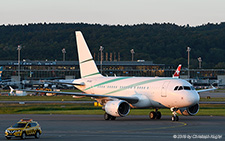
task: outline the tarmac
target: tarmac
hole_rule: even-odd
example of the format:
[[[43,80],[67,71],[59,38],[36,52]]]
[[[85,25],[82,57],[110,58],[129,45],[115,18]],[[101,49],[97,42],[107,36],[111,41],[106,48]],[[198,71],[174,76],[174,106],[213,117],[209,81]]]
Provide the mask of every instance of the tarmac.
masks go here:
[[[31,118],[34,120],[39,122],[43,131],[40,140],[54,141],[59,140],[76,140],[99,141],[124,140],[134,141],[143,140],[168,140],[191,139],[195,139],[212,140],[216,139],[225,140],[225,117],[219,116],[180,116],[180,121],[175,122],[171,121],[171,116],[162,116],[162,119],[158,120],[149,120],[148,115],[144,116],[129,116],[121,118],[118,118],[114,121],[106,121],[103,119],[103,115],[51,115],[29,114],[0,114],[0,140],[6,140],[4,136],[4,132],[6,128],[14,124],[22,118]],[[27,140],[37,140],[33,137],[27,137],[26,141]],[[12,138],[12,140],[16,140],[20,138]]]

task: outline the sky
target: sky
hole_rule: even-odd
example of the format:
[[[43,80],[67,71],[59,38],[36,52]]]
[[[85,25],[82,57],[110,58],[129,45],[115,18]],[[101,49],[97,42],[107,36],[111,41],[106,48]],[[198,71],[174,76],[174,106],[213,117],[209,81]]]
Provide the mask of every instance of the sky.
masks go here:
[[[216,23],[225,22],[225,0],[0,0],[0,25],[8,25],[35,23],[80,23],[80,22],[92,24],[96,23],[100,24],[117,25],[117,24],[124,25],[129,25],[145,23],[151,24],[154,23],[174,23],[178,25],[185,25],[196,26],[209,23]]]

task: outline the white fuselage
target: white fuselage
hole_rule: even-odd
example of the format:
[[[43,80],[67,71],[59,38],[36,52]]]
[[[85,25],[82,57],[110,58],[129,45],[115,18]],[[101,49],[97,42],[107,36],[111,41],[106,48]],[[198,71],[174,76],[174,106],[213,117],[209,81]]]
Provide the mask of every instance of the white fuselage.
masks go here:
[[[191,84],[184,80],[172,78],[158,77],[97,77],[93,78],[84,78],[76,80],[73,82],[84,82],[86,86],[76,86],[77,88],[86,93],[93,94],[108,95],[115,96],[134,97],[138,97],[139,101],[131,106],[137,108],[146,108],[148,107],[161,108],[165,107],[170,108],[177,108],[188,107],[193,105],[199,103],[199,96],[197,92],[193,88]],[[180,90],[174,90],[176,86],[180,87]],[[185,85],[185,90],[184,88]]]

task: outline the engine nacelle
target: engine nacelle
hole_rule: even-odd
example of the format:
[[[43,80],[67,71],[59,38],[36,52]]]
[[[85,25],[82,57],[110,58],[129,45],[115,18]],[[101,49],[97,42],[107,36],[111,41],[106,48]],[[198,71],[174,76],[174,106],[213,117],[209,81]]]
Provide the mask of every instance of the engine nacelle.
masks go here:
[[[129,112],[130,110],[130,106],[126,101],[122,100],[119,100],[115,101],[108,101],[105,106],[105,109],[106,113],[107,113],[113,116],[117,117],[121,116],[122,117],[126,116]]]
[[[179,110],[177,110],[177,113],[187,116],[190,116],[188,115],[192,116],[198,113],[199,109],[199,104],[195,104],[195,105],[188,107],[183,108],[179,108]]]

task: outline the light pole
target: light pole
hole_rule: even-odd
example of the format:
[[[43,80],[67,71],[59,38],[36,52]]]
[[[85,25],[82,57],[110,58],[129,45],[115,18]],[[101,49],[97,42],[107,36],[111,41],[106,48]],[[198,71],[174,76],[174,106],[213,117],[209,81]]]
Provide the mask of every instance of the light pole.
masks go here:
[[[198,57],[199,65],[199,69],[201,69],[201,64],[202,60],[201,57]]]
[[[132,62],[134,58],[134,52],[135,54],[134,49],[131,49],[130,51],[132,55]]]
[[[190,60],[190,54],[191,48],[189,47],[187,47],[188,57],[188,79],[190,79],[190,73],[189,66],[190,62],[189,64]]]
[[[65,61],[65,56],[66,52],[65,48],[62,49],[63,57],[63,61]]]
[[[19,85],[19,89],[21,89],[20,80],[21,82],[20,73],[20,51],[22,48],[21,44],[20,46],[19,44],[17,48],[18,52],[18,73]]]
[[[100,46],[99,52],[100,50],[101,54],[101,62],[100,60],[101,70],[100,68],[101,71],[101,75],[102,73],[102,60],[103,62],[102,52],[104,48],[105,47]]]

